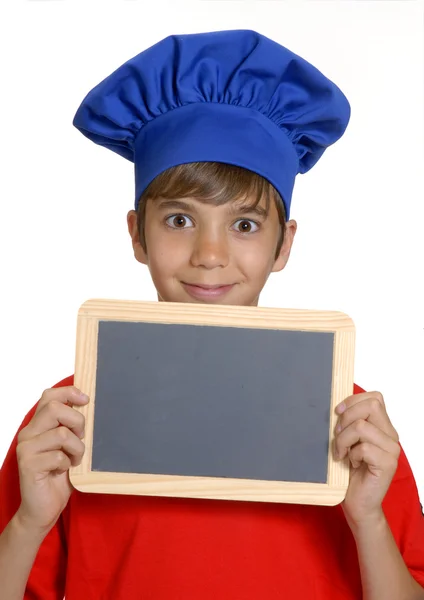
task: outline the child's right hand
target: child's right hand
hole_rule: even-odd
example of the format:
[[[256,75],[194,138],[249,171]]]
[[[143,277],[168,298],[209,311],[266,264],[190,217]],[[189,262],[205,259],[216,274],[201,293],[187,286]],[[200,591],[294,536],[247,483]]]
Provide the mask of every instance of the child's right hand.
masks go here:
[[[72,405],[85,405],[88,401],[77,388],[73,387],[51,388],[43,392],[34,416],[27,426],[21,430],[18,436],[17,454],[20,482],[21,504],[16,515],[25,525],[45,534],[53,527],[68,501],[72,490],[68,475],[69,468],[80,464],[86,447],[81,439],[84,435],[85,421],[84,416],[72,408]]]

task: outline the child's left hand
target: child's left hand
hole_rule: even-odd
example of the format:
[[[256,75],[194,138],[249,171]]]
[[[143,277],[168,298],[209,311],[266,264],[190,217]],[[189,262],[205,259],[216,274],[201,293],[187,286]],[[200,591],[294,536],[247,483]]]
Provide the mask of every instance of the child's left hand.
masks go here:
[[[339,416],[335,432],[335,451],[339,453],[339,458],[342,459],[348,456],[351,464],[350,479],[346,497],[342,505],[346,518],[351,529],[358,528],[371,522],[375,519],[380,519],[383,514],[382,503],[396,470],[400,453],[399,437],[387,414],[383,397],[380,392],[370,392],[350,396],[342,403],[336,407],[336,412]]]

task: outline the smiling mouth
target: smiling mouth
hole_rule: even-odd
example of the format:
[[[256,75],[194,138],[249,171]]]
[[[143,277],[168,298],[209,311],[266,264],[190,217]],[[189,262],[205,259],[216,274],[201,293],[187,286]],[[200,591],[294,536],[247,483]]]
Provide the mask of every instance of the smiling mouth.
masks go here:
[[[208,299],[219,298],[225,295],[232,289],[235,284],[219,284],[215,285],[195,284],[191,284],[183,282],[182,284],[188,294],[193,297],[199,299]]]
[[[199,288],[207,290],[211,290],[228,287],[229,287],[235,284],[219,284],[215,285],[197,284],[193,284],[185,282],[182,282],[183,284],[188,286],[193,287]]]

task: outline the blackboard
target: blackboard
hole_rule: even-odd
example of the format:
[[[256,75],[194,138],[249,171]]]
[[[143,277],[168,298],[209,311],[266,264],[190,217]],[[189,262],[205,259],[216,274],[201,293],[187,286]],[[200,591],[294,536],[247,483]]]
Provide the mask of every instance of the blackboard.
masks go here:
[[[71,481],[78,489],[88,491],[330,504],[341,501],[347,486],[347,466],[332,459],[332,443],[335,405],[352,392],[354,327],[348,316],[337,312],[286,310],[251,307],[222,307],[203,305],[105,301],[89,301],[80,309],[75,384],[91,396],[90,406],[79,409],[86,412],[88,443],[84,465],[71,470]]]

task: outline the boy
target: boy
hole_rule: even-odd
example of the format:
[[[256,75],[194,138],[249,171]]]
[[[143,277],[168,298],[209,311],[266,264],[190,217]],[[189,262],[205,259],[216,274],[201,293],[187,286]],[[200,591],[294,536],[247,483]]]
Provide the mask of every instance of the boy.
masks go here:
[[[79,464],[84,451],[82,416],[71,407],[90,401],[74,388],[72,376],[46,391],[24,421],[3,465],[0,480],[0,589],[4,600],[23,598],[66,599],[236,599],[265,598],[408,600],[424,598],[424,525],[413,476],[379,392],[366,393],[359,388],[338,407],[337,449],[340,460],[348,456],[353,469],[346,498],[341,506],[324,507],[166,498],[93,495],[72,491],[67,474],[70,465]],[[160,301],[202,302],[256,306],[269,273],[282,270],[288,261],[297,226],[289,217],[292,190],[296,174],[312,168],[327,147],[343,134],[349,119],[349,103],[337,87],[308,63],[276,43],[250,30],[168,37],[120,67],[86,96],[73,122],[89,138],[135,162],[136,209],[127,215],[136,260],[148,266]]]

